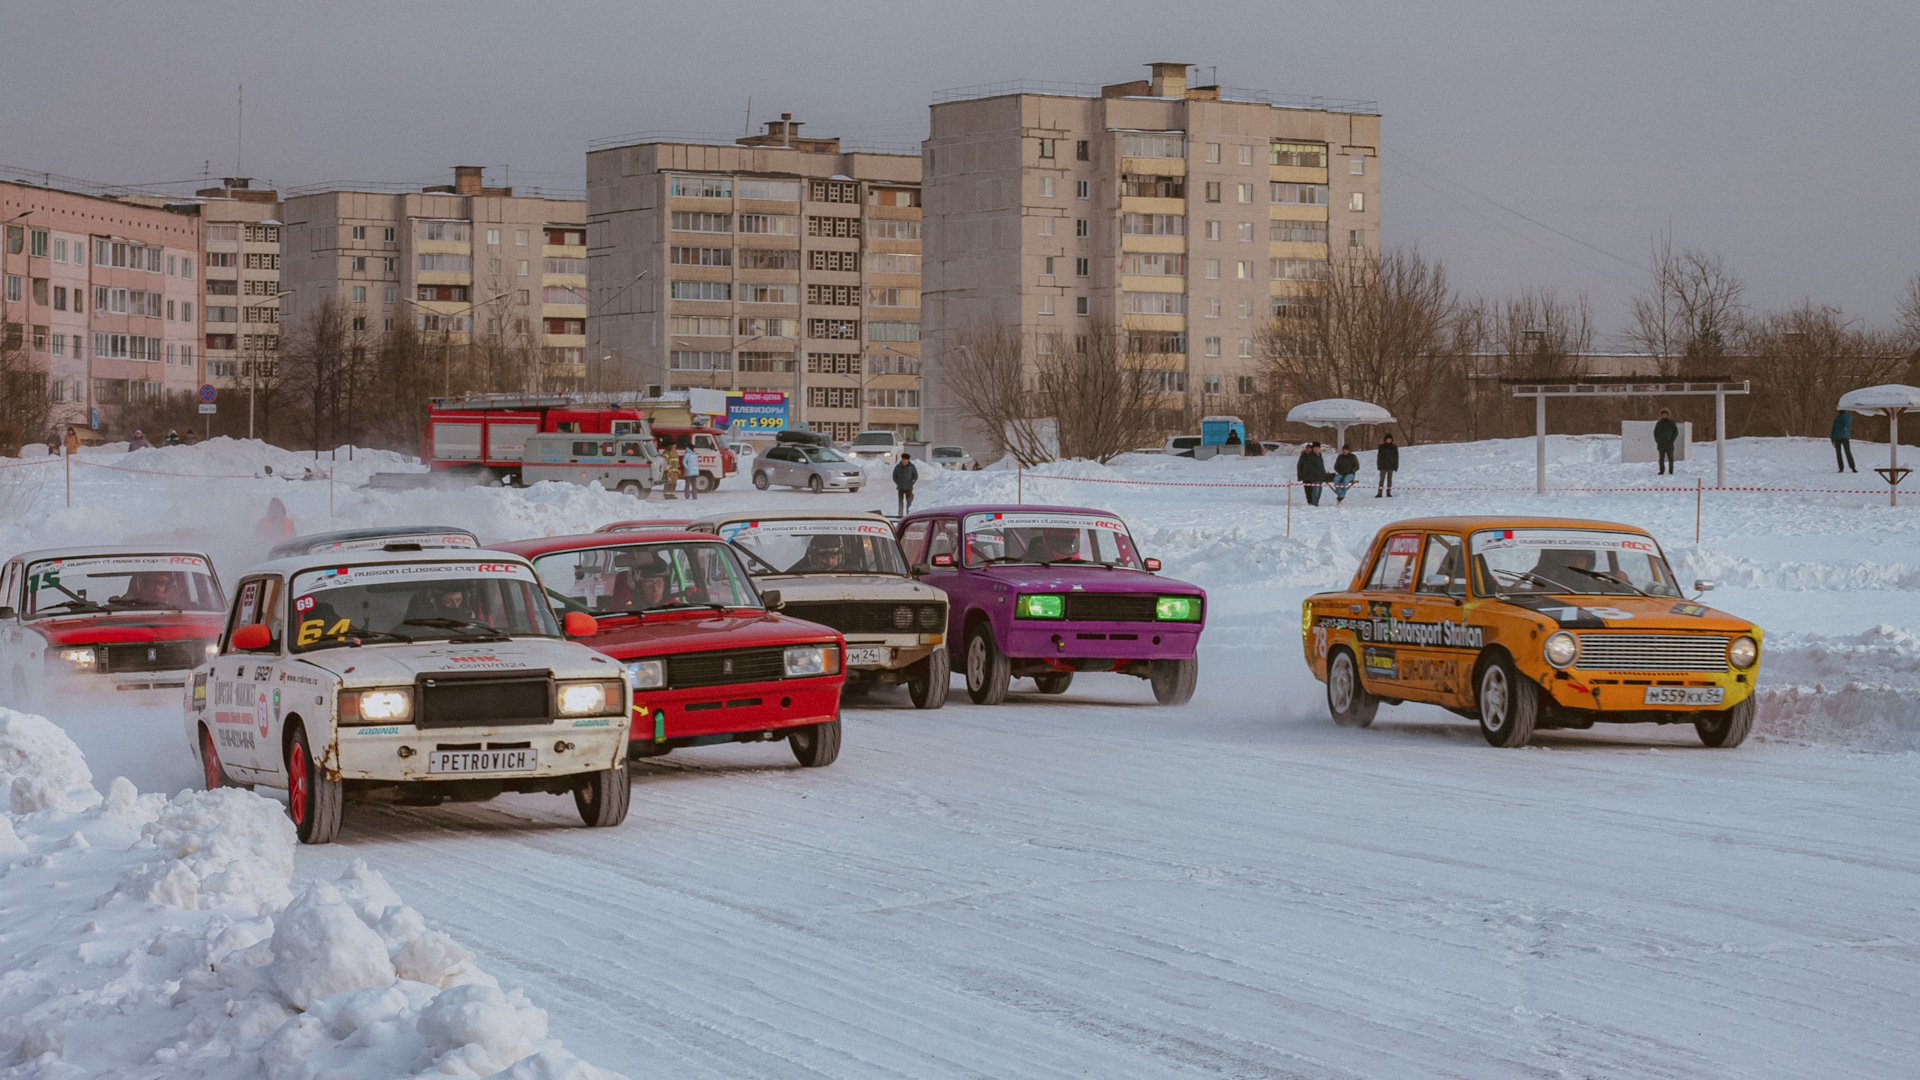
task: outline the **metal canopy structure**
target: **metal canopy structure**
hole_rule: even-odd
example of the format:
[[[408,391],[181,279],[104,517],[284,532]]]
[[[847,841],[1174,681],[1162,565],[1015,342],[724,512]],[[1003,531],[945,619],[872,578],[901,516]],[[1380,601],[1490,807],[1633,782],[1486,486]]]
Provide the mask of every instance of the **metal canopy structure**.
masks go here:
[[[1901,384],[1884,384],[1850,391],[1840,398],[1837,409],[1867,415],[1885,415],[1889,418],[1890,450],[1889,467],[1877,470],[1890,485],[1890,505],[1897,506],[1897,487],[1910,470],[1902,470],[1897,461],[1899,438],[1898,430],[1900,415],[1909,410],[1920,411],[1920,388]]]
[[[1721,375],[1686,381],[1645,380],[1630,376],[1589,376],[1570,381],[1558,382],[1502,378],[1502,384],[1513,386],[1515,398],[1534,398],[1536,405],[1536,493],[1544,494],[1546,490],[1546,403],[1549,398],[1711,396],[1715,397],[1716,487],[1726,487],[1725,456],[1726,440],[1725,397],[1732,394],[1749,394],[1751,385],[1745,380],[1734,382]]]
[[[1356,399],[1333,398],[1306,402],[1292,408],[1287,415],[1286,421],[1313,427],[1330,427],[1335,429],[1335,447],[1336,451],[1345,445],[1345,431],[1350,426],[1385,425],[1397,422],[1388,410],[1380,406]]]

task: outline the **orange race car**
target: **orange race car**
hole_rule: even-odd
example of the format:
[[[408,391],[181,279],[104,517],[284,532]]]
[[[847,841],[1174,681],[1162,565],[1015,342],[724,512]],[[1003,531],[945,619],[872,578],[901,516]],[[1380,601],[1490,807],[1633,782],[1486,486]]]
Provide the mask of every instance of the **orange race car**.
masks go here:
[[[1736,747],[1751,731],[1762,631],[1757,625],[1685,598],[1657,542],[1641,528],[1607,522],[1543,518],[1443,517],[1402,521],[1380,530],[1347,591],[1314,594],[1302,604],[1305,660],[1326,687],[1330,713],[1343,726],[1368,726],[1380,703],[1428,702],[1477,720],[1487,741],[1498,747],[1524,746],[1536,728],[1586,728],[1595,723],[1692,723],[1707,746]]]

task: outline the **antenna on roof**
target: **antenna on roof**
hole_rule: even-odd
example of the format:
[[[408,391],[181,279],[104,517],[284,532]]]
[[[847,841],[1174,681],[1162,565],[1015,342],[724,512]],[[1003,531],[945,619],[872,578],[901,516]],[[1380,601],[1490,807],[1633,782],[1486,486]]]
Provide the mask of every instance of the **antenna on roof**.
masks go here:
[[[244,84],[239,84],[237,108],[236,153],[235,176],[243,174],[242,163],[244,128]]]
[[[745,120],[743,124],[743,136],[751,136],[751,95],[747,100],[746,113]]]

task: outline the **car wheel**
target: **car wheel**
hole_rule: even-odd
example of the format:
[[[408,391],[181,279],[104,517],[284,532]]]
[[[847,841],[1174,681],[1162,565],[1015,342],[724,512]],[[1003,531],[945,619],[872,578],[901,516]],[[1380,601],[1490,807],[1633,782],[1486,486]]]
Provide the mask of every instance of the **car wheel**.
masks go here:
[[[304,727],[296,727],[288,748],[286,761],[288,778],[289,810],[299,841],[308,844],[323,844],[332,842],[338,834],[343,814],[343,783],[337,779],[328,779],[312,752]]]
[[[203,784],[208,791],[231,785],[226,776],[210,731],[203,724],[200,728],[200,746],[203,769]]]
[[[841,743],[841,721],[837,716],[834,720],[797,729],[789,736],[790,747],[800,765],[808,768],[830,766],[837,758]]]
[[[637,481],[627,481],[619,484],[617,490],[624,494],[637,499],[644,499],[647,493],[646,488]]]
[[[695,478],[694,488],[697,493],[705,493],[713,491],[717,486],[718,481],[710,474],[700,473]]]
[[[942,708],[949,695],[951,678],[950,659],[945,647],[936,647],[927,658],[911,667],[907,680],[907,688],[910,699],[916,708],[925,710]]]
[[[1074,672],[1056,672],[1047,675],[1035,676],[1034,680],[1039,693],[1050,695],[1062,694],[1070,687],[1073,680]]]
[[[1197,685],[1198,657],[1174,660],[1156,660],[1151,663],[1149,679],[1158,704],[1171,706],[1186,705],[1191,699]]]
[[[764,491],[768,489],[770,485],[770,481],[767,474],[763,471],[756,471],[753,475],[753,484],[756,489]]]
[[[1494,657],[1483,666],[1478,679],[1476,700],[1482,733],[1490,745],[1507,748],[1526,746],[1530,740],[1539,712],[1539,691],[1536,685],[1519,674],[1508,658]]]
[[[1694,724],[1704,746],[1716,748],[1732,748],[1741,745],[1750,733],[1756,710],[1754,698],[1750,697],[1725,710],[1703,713]]]
[[[1352,652],[1345,648],[1338,648],[1329,657],[1326,688],[1329,711],[1335,723],[1343,727],[1368,727],[1374,720],[1380,700],[1366,690],[1359,676]]]
[[[617,767],[585,774],[577,778],[573,796],[578,811],[586,827],[616,827],[623,822],[628,812],[631,794],[630,775],[627,763],[623,760]]]
[[[1010,679],[1010,665],[1006,656],[998,651],[989,625],[981,621],[969,630],[966,643],[966,680],[969,696],[976,705],[996,705],[1002,703],[1006,696]]]
[[[824,487],[824,483],[822,479],[818,474],[809,476],[806,487],[811,493],[818,494],[822,492]]]

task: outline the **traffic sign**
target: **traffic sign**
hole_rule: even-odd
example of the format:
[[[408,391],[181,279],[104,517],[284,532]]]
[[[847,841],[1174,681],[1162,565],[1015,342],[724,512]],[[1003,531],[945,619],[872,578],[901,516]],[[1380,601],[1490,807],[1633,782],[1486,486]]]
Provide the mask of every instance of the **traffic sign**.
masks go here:
[[[217,405],[210,402],[199,404],[198,409],[199,414],[206,415],[212,415],[217,413]]]
[[[211,384],[204,384],[199,388],[198,397],[200,402],[207,405],[214,403],[216,399],[217,389]],[[212,411],[203,408],[203,412]]]

